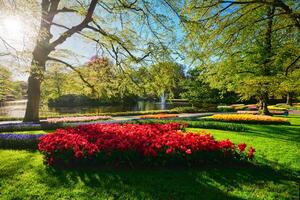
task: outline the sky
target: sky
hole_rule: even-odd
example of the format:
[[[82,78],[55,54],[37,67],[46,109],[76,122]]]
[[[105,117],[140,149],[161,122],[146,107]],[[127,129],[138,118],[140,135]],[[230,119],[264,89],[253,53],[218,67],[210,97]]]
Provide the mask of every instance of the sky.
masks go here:
[[[12,53],[15,56],[0,56],[0,65],[6,66],[9,65],[9,67],[13,73],[13,80],[27,80],[28,75],[27,70],[30,63],[30,56],[34,46],[39,25],[39,18],[36,13],[33,15],[28,12],[7,12],[0,9],[0,54],[8,52]],[[88,41],[77,34],[76,34],[69,38],[62,44],[58,46],[58,49],[64,49],[73,52],[76,56],[66,60],[71,64],[76,65],[82,65],[97,53],[97,47],[95,42]],[[183,33],[179,26],[179,20],[171,10],[167,10],[165,6],[157,4],[155,11],[160,14],[164,14],[168,13],[173,20],[174,25],[172,28],[173,33],[177,41],[183,38]],[[65,26],[70,27],[79,23],[83,18],[71,13],[61,14],[56,16],[54,21]],[[103,26],[105,30],[108,30],[113,33],[115,31],[121,29],[120,23],[114,22],[110,22],[109,12],[105,14],[103,14]],[[56,39],[65,29],[52,26],[51,32]],[[151,35],[147,29],[144,29],[140,36],[150,40],[155,39],[153,35]],[[135,22],[129,18],[127,20],[131,25]],[[152,27],[157,28],[157,24],[154,23]],[[143,28],[136,25],[136,29]],[[106,13],[102,9],[100,13]],[[142,37],[137,40],[143,41]],[[142,42],[138,44],[142,46]],[[158,31],[164,31],[159,29],[158,29]],[[5,41],[4,44],[1,39]],[[27,59],[22,59],[24,57]]]

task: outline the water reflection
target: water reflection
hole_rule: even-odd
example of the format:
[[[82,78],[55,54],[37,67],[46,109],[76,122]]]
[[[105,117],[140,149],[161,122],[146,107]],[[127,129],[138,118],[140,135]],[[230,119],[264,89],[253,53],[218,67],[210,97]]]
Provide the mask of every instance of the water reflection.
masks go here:
[[[159,102],[140,101],[135,104],[123,104],[108,106],[82,107],[84,106],[72,107],[53,107],[49,108],[48,106],[43,106],[41,110],[41,115],[49,114],[65,114],[82,113],[86,114],[91,113],[118,112],[129,111],[143,111],[152,110],[171,109],[175,107],[182,106],[187,106],[187,103],[178,102],[174,103],[167,103],[162,107],[161,103]],[[0,104],[0,116],[15,117],[23,117],[25,113],[26,105],[27,100],[22,100],[18,101],[14,101],[6,102]]]

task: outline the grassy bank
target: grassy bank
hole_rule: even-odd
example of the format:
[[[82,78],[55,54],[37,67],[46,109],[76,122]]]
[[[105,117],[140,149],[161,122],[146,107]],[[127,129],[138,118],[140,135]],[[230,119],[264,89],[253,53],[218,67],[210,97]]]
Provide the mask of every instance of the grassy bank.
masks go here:
[[[0,150],[0,199],[298,199],[299,188],[300,154],[300,116],[293,116],[288,118],[292,122],[292,126],[280,125],[247,125],[246,132],[235,132],[219,130],[208,130],[218,139],[224,139],[228,138],[237,143],[244,142],[256,148],[256,166],[241,167],[219,166],[204,166],[200,168],[166,169],[62,169],[51,170],[45,167],[42,162],[41,153],[34,151]],[[197,132],[204,129],[190,128],[190,131]]]

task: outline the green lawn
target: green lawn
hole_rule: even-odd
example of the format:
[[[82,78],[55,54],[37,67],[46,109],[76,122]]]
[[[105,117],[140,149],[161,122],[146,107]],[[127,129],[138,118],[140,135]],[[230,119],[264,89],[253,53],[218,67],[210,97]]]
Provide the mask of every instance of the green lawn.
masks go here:
[[[0,150],[0,199],[124,199],[299,199],[299,185],[300,157],[300,116],[289,117],[293,126],[275,125],[247,125],[249,131],[240,133],[216,130],[208,130],[218,139],[230,138],[235,142],[244,142],[256,148],[256,167],[235,167],[205,166],[200,168],[164,169],[92,169],[52,170],[45,167],[42,162],[42,156],[37,152],[5,150]],[[193,132],[201,129],[188,129]]]

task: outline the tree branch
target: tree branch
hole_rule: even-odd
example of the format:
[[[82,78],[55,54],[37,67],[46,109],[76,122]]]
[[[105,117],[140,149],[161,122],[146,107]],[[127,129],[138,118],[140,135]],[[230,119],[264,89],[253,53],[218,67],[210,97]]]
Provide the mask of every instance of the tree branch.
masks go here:
[[[53,61],[61,63],[65,65],[77,73],[82,81],[83,81],[94,93],[95,89],[94,85],[91,85],[83,76],[80,71],[70,64],[64,61],[57,58],[49,57],[48,56],[47,60]]]
[[[297,64],[297,63],[300,59],[300,54],[290,65],[286,67],[285,71],[285,75],[287,76],[290,69]]]
[[[97,4],[98,0],[92,0],[90,4],[86,15],[83,21],[79,24],[75,26],[74,26],[62,34],[61,34],[59,38],[54,41],[50,44],[50,49],[54,50],[56,46],[64,42],[67,38],[71,37],[74,33],[78,32],[87,27],[90,22],[92,21],[92,17]]]

